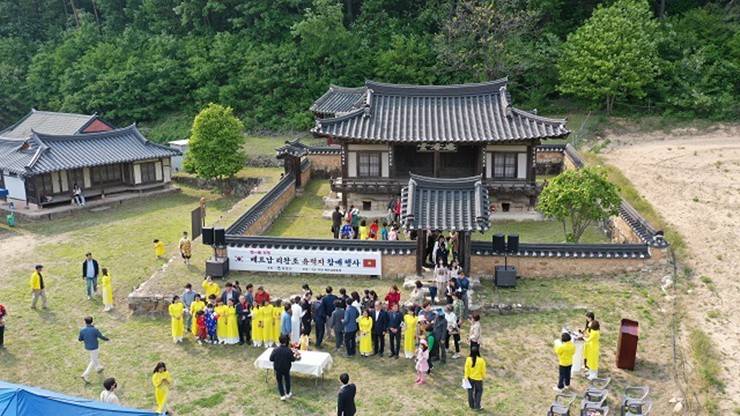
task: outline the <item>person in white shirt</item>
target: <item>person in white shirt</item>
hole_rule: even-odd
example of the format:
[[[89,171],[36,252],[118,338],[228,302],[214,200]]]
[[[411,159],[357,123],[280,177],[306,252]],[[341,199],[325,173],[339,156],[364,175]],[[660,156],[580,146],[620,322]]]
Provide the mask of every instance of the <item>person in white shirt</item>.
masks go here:
[[[100,402],[111,404],[120,405],[120,401],[115,392],[117,385],[115,378],[110,378],[104,381],[103,385],[105,389],[101,392],[100,397]]]

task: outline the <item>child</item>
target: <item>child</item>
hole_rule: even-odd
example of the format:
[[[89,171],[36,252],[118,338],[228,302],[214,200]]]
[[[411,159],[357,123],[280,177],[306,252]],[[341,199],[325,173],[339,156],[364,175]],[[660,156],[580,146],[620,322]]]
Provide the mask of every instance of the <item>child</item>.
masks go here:
[[[195,323],[192,328],[196,331],[197,341],[198,344],[202,344],[206,340],[207,334],[205,319],[205,312],[202,308],[196,312],[194,317]]]
[[[228,307],[223,304],[222,298],[216,298],[216,304],[215,311],[218,315],[217,330],[217,334],[218,340],[220,344],[224,344],[228,337],[227,323],[228,319],[226,316]]]
[[[573,357],[575,353],[575,346],[571,341],[571,337],[569,333],[565,332],[561,334],[561,338],[554,341],[554,350],[558,357],[559,365],[559,376],[558,385],[552,389],[559,393],[564,389],[570,388],[571,371],[573,362]]]
[[[113,309],[113,296],[111,276],[110,275],[107,268],[102,268],[102,277],[101,282],[102,292],[103,296],[104,312],[107,312]]]
[[[386,241],[384,240],[388,240],[388,224],[385,222],[384,221],[383,226],[380,231],[380,239]]]
[[[417,362],[415,367],[417,372],[417,378],[416,383],[420,385],[424,384],[426,376],[430,370],[429,363],[429,353],[428,348],[427,341],[422,339],[419,346],[416,351]]]
[[[217,334],[218,316],[212,303],[209,303],[206,308],[205,319],[205,323],[207,331],[209,337],[208,342],[215,345],[218,341]]]
[[[252,338],[254,346],[258,347],[262,346],[264,330],[264,323],[263,319],[264,315],[261,305],[255,301],[254,306],[252,310]]]
[[[164,255],[165,251],[165,248],[164,243],[157,239],[153,240],[155,251],[156,260],[157,259],[162,259]]]
[[[174,343],[182,342],[183,338],[184,330],[184,306],[180,300],[179,296],[175,295],[172,299],[172,304],[168,308],[169,313],[171,317],[171,331]]]
[[[304,331],[302,331],[302,333],[300,337],[300,350],[303,351],[308,351],[309,349],[309,335]]]

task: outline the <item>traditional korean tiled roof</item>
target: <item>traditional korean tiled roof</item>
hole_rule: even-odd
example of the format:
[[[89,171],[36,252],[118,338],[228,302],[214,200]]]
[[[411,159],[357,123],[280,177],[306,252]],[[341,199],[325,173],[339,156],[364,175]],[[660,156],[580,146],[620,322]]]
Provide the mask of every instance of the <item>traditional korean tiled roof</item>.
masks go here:
[[[125,128],[96,133],[64,135],[50,135],[33,132],[31,138],[23,141],[4,139],[0,139],[0,168],[24,175],[34,175],[56,171],[151,159],[164,158],[182,154],[178,150],[154,143],[143,137],[134,124]]]
[[[286,141],[284,145],[276,149],[276,157],[279,159],[289,156],[296,157],[296,158],[304,156],[309,153],[308,146],[304,145],[299,139],[296,139],[292,141]]]
[[[490,228],[488,192],[482,184],[481,175],[465,178],[448,179],[427,177],[411,174],[408,186],[402,189],[401,198],[402,203],[401,212],[401,221],[406,228],[413,230],[428,230],[485,231]]]
[[[562,137],[570,133],[565,120],[546,118],[511,106],[507,86],[507,78],[483,83],[437,86],[390,84],[366,81],[366,92],[349,105],[355,95],[330,90],[314,106],[331,101],[335,107],[347,112],[334,118],[316,119],[316,126],[310,131],[318,136],[358,142],[399,142],[403,143],[436,142],[513,142]]]
[[[13,125],[0,132],[0,137],[12,139],[26,139],[32,136],[32,132],[56,135],[67,135],[79,133],[96,120],[101,120],[105,125],[110,125],[96,115],[89,115],[40,111],[32,109],[32,111],[22,119]]]
[[[300,139],[296,139],[292,141],[286,141],[284,145],[276,149],[276,158],[281,159],[287,156],[300,157],[307,155],[316,155],[337,154],[341,153],[341,146],[310,146],[302,143]]]
[[[318,99],[314,103],[310,108],[311,112],[318,116],[325,117],[333,117],[344,114],[357,108],[355,106],[364,101],[364,98],[367,91],[367,87],[349,88],[343,87],[332,84],[327,92]]]

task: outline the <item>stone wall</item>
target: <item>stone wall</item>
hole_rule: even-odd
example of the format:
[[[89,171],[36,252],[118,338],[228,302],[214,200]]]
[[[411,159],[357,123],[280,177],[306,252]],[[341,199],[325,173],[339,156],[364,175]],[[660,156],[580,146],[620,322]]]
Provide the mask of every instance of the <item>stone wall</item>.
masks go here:
[[[312,165],[312,177],[320,179],[326,179],[334,177],[341,177],[341,154],[308,154],[308,159]]]
[[[536,169],[538,175],[542,175],[557,174],[561,172],[565,158],[563,152],[558,150],[548,151],[542,151],[538,150],[536,153]]]
[[[639,244],[644,242],[634,230],[621,216],[611,216],[607,223],[611,231],[611,242],[616,244],[633,243]]]
[[[305,188],[311,178],[312,171],[313,169],[313,165],[309,164],[307,168],[301,172],[300,176],[301,180],[302,187]]]
[[[382,257],[382,269],[383,277],[388,278],[393,278],[393,279],[416,275],[416,257],[414,252],[408,255],[388,255],[384,254]]]
[[[294,185],[289,187],[266,209],[264,213],[245,230],[244,235],[260,235],[267,230],[274,221],[295,197],[296,193],[296,189]]]

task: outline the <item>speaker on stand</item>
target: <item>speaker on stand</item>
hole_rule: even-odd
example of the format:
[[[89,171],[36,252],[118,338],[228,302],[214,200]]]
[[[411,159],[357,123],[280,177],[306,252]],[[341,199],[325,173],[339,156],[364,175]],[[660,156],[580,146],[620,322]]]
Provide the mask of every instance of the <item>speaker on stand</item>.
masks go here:
[[[211,247],[214,243],[214,231],[213,227],[203,227],[202,230],[202,241],[204,245],[211,245]]]
[[[496,253],[502,253],[506,251],[506,247],[505,238],[503,234],[494,234],[492,237],[493,251]]]
[[[504,253],[505,261],[505,266],[497,266],[495,269],[495,287],[516,287],[516,268],[513,266],[508,266],[508,254],[518,253],[519,249],[519,234],[510,234],[507,239],[505,250],[500,250]],[[503,236],[501,236],[502,240]]]

